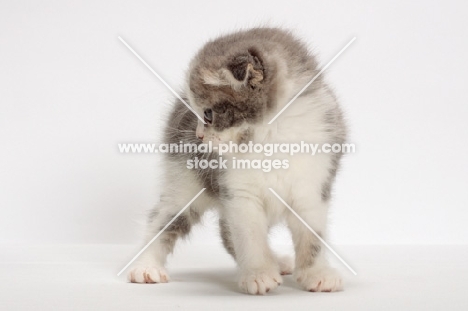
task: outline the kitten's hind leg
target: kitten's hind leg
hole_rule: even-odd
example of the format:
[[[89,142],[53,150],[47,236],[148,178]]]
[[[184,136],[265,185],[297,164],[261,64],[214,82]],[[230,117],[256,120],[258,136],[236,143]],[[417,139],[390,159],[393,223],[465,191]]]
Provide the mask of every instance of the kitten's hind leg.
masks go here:
[[[288,218],[288,224],[292,234],[296,254],[294,275],[299,284],[308,291],[315,292],[330,292],[342,290],[343,285],[341,277],[338,272],[329,265],[324,253],[324,247],[318,238],[291,213]],[[302,209],[293,206],[307,224],[322,238],[326,228],[326,203],[317,203],[314,208]]]
[[[193,225],[200,221],[202,208],[196,208],[201,204],[196,202],[203,202],[203,198],[200,197],[194,202],[165,229],[161,234],[140,256],[136,261],[128,274],[128,281],[136,283],[165,283],[169,281],[169,276],[164,267],[166,262],[166,258],[173,250],[177,240],[188,235]],[[148,221],[145,245],[164,228],[167,224],[197,193],[188,192],[175,194],[176,193],[166,194],[161,196],[161,201],[151,213]]]

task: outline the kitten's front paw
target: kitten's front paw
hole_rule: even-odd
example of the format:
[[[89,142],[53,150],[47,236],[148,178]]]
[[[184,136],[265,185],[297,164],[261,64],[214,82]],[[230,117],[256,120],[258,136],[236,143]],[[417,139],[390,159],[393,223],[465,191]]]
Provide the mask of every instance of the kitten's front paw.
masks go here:
[[[294,272],[298,283],[308,291],[313,292],[330,292],[339,291],[343,289],[343,282],[341,277],[338,272],[334,269],[329,267],[315,268],[316,267]]]
[[[251,271],[242,273],[238,283],[241,290],[246,293],[255,295],[256,294],[263,295],[279,286],[282,282],[281,275],[274,269],[270,271]]]
[[[167,283],[170,279],[168,274],[164,268],[151,266],[138,266],[131,269],[127,276],[129,282],[136,283]]]

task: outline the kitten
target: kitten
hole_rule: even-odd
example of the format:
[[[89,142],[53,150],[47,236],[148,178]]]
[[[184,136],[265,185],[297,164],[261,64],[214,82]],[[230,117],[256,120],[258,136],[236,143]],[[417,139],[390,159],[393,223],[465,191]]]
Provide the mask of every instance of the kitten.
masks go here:
[[[170,280],[164,267],[167,255],[171,253],[177,240],[187,235],[208,208],[217,208],[222,241],[226,249],[236,261],[240,269],[239,286],[242,291],[251,294],[264,294],[282,284],[281,274],[294,273],[295,278],[306,291],[336,291],[342,288],[341,276],[327,263],[321,243],[267,188],[274,189],[321,237],[325,236],[331,188],[341,157],[340,153],[319,153],[313,156],[305,154],[291,156],[283,154],[274,157],[288,161],[289,169],[274,169],[268,172],[257,169],[187,169],[187,160],[198,158],[217,159],[217,153],[166,154],[164,161],[164,182],[159,203],[149,216],[146,242],[155,236],[203,187],[207,189],[161,234],[141,256],[128,275],[130,281],[138,283],[164,283]],[[320,76],[269,126],[268,122],[318,73],[317,62],[304,45],[287,31],[274,28],[255,28],[223,36],[209,42],[196,54],[189,67],[184,98],[198,115],[204,118],[205,124],[180,101],[176,101],[165,129],[165,143],[220,143],[232,141],[238,143],[297,143],[303,141],[313,143],[344,143],[346,131],[341,111],[334,95]],[[284,220],[291,231],[295,249],[295,265],[292,259],[279,259],[271,250],[267,242],[268,228]],[[266,159],[264,154],[230,153],[227,159]]]

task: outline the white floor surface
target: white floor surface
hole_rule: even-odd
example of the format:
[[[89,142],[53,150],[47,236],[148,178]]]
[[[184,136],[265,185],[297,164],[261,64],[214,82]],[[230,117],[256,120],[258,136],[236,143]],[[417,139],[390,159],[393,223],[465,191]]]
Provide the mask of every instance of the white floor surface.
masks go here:
[[[220,245],[206,245],[182,243],[170,259],[169,270],[172,281],[167,284],[131,284],[126,282],[125,273],[118,277],[117,273],[139,251],[135,246],[121,245],[94,245],[2,246],[0,253],[0,310],[246,310],[444,310],[468,310],[468,246],[334,246],[335,250],[358,272],[356,277],[337,261],[333,264],[341,270],[346,282],[345,291],[336,293],[311,293],[302,291],[290,276],[286,276],[282,285],[275,291],[265,296],[249,296],[239,292],[235,281],[236,269],[233,261],[224,251]]]

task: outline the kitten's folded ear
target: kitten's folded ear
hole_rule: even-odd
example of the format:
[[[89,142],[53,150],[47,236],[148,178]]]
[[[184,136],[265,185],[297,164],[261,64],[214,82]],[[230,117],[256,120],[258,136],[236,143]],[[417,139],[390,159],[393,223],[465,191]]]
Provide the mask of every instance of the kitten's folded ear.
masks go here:
[[[228,63],[227,67],[231,73],[233,77],[238,81],[235,82],[245,85],[248,83],[252,88],[254,88],[260,85],[264,78],[264,68],[258,53],[253,49],[249,49],[246,53],[240,54],[236,56]]]

